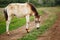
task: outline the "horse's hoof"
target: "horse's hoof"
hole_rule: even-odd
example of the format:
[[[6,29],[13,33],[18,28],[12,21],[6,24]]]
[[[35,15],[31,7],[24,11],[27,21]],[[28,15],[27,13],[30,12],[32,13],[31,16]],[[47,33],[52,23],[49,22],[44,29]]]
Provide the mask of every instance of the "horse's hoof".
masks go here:
[[[7,34],[8,37],[10,34]]]
[[[26,29],[26,30],[28,34],[30,30],[28,29]]]
[[[11,34],[6,34],[8,36]]]
[[[39,28],[40,27],[36,28],[39,29]]]
[[[7,34],[8,37],[10,35],[8,31]]]
[[[29,31],[26,32],[29,33]]]

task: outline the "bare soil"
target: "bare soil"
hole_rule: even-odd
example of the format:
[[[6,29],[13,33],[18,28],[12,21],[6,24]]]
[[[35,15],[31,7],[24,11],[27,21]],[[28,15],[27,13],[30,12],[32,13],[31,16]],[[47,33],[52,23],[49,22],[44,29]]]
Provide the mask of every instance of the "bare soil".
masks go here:
[[[47,29],[49,30],[47,31],[43,34],[39,36],[38,36],[37,40],[60,40],[60,12],[58,13],[57,14],[58,17],[56,21],[51,28]]]
[[[26,32],[25,28],[26,30],[25,26],[25,25],[15,30],[11,31],[10,30],[10,35],[8,37],[6,33],[4,33],[1,35],[0,36],[0,40],[17,40],[17,39],[22,37],[28,33]],[[41,24],[48,18],[49,14],[47,13],[43,13],[45,14],[41,16]],[[36,28],[35,25],[34,21],[32,22],[30,22],[30,27],[29,28],[31,32],[32,30],[32,29]]]

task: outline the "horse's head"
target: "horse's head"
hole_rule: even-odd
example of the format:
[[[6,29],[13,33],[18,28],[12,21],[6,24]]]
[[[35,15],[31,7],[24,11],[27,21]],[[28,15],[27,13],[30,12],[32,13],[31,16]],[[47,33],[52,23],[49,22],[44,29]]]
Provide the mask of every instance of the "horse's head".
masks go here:
[[[40,25],[40,15],[36,17],[35,18],[35,24],[38,29]]]

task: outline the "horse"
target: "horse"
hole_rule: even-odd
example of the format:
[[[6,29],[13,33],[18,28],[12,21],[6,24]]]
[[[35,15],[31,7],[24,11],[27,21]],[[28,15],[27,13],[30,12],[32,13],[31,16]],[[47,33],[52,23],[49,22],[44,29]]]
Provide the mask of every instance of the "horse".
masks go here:
[[[9,33],[9,25],[11,21],[12,17],[12,15],[13,15],[19,18],[24,17],[26,17],[26,31],[29,32],[29,24],[30,20],[29,20],[31,15],[34,16],[35,20],[34,19],[37,29],[38,29],[40,25],[40,16],[37,11],[35,7],[32,3],[11,3],[4,8],[4,13],[6,21],[6,31],[8,35]]]

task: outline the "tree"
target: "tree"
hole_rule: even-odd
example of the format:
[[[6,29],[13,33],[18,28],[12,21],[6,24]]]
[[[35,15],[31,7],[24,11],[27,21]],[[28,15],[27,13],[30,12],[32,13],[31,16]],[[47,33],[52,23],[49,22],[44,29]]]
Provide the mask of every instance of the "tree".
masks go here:
[[[30,2],[30,0],[27,1]]]

